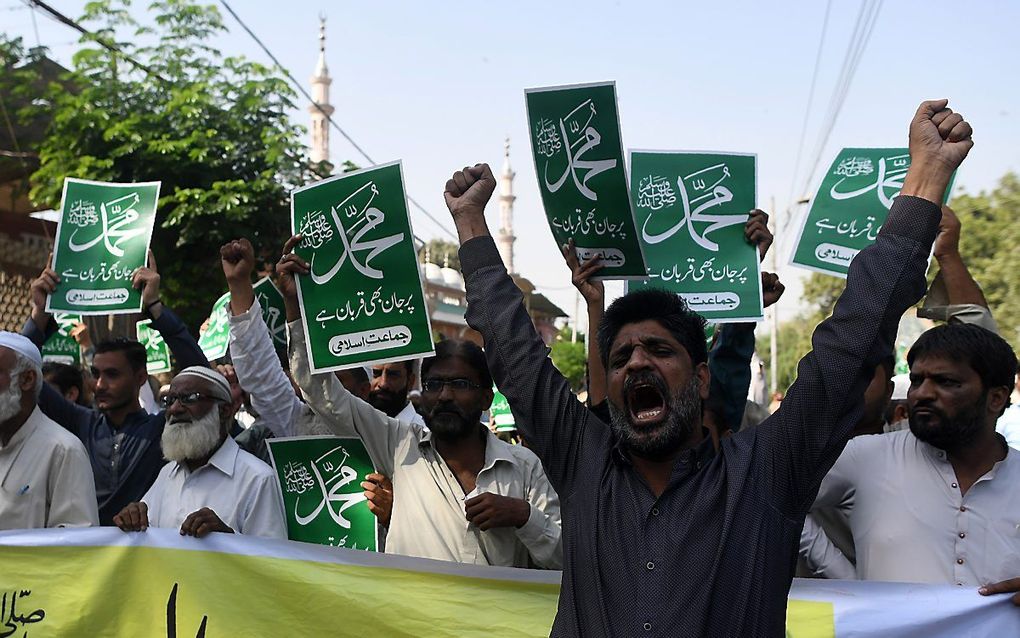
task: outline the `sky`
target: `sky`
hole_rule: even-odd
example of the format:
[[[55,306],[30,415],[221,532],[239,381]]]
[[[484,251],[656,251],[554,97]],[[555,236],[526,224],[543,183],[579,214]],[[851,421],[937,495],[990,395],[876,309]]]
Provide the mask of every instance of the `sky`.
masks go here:
[[[920,100],[944,97],[973,124],[975,147],[958,174],[955,193],[988,190],[1008,171],[1020,171],[1020,84],[1014,80],[1020,57],[1020,2],[884,1],[872,34],[810,183],[805,185],[827,111],[861,5],[859,1],[822,2],[535,2],[524,0],[497,2],[359,2],[233,0],[231,6],[294,76],[306,83],[318,58],[318,15],[327,15],[327,60],[333,80],[331,95],[335,120],[379,163],[402,159],[408,192],[450,231],[453,227],[441,191],[453,171],[482,161],[500,170],[505,138],[509,136],[515,179],[515,266],[552,300],[573,316],[576,297],[543,213],[527,136],[524,88],[611,80],[616,81],[624,145],[629,148],[749,152],[758,155],[758,205],[779,219],[779,274],[789,288],[778,310],[781,322],[797,312],[802,270],[785,266],[804,207],[793,202],[813,194],[824,170],[840,147],[906,146],[908,124]],[[75,48],[75,32],[38,12],[36,16],[18,0],[0,0],[0,30],[51,48],[51,57],[67,65]],[[229,32],[214,43],[224,53],[270,62],[256,44],[220,6]],[[333,130],[330,153],[335,164],[349,159],[362,166],[368,163]],[[418,237],[451,239],[440,226],[411,209],[412,224]],[[84,3],[79,0],[51,0],[52,7],[77,18]],[[806,111],[824,22],[825,26],[811,111]],[[498,228],[498,204],[495,198],[486,211],[491,229]],[[141,23],[152,22],[145,2],[132,9]],[[306,103],[293,113],[294,121],[308,124]],[[622,283],[608,283],[607,297],[622,294]],[[801,167],[794,172],[807,115]]]

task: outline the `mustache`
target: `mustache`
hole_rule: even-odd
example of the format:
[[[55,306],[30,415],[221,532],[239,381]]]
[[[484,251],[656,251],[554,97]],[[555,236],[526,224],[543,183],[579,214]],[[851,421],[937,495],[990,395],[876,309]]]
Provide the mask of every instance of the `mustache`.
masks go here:
[[[941,410],[935,407],[933,403],[925,401],[926,402],[919,402],[908,410],[910,415],[914,414],[919,410],[926,410],[942,418],[946,418],[946,414]]]
[[[451,401],[447,401],[438,404],[432,408],[429,415],[436,415],[446,413],[455,414],[462,417],[466,417],[466,413],[461,408]]]
[[[658,390],[662,397],[668,401],[671,394],[664,380],[656,374],[650,371],[645,370],[636,373],[626,378],[623,389],[624,395],[624,403],[626,404],[631,390],[640,385],[648,385],[652,386]]]

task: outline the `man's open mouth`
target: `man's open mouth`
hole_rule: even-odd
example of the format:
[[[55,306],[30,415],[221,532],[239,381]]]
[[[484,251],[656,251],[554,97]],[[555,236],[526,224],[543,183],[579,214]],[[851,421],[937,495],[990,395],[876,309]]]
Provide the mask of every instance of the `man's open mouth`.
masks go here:
[[[646,425],[658,422],[664,418],[668,410],[666,400],[659,388],[652,384],[646,383],[637,383],[626,391],[626,403],[631,421],[636,425]]]

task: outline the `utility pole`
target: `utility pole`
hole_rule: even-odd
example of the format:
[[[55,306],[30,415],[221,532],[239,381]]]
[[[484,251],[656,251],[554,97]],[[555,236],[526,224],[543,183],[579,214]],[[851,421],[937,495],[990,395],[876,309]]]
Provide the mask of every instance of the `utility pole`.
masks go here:
[[[771,403],[772,396],[777,392],[778,382],[778,372],[777,360],[778,348],[777,344],[778,330],[778,302],[770,307],[770,359],[769,386],[770,390],[768,399]],[[774,216],[770,218],[774,240],[771,249],[771,272],[778,273],[778,260],[777,256],[780,251],[779,242],[782,234],[777,230],[783,226],[778,223],[779,212],[775,207],[775,199],[773,195],[770,199],[770,206]]]

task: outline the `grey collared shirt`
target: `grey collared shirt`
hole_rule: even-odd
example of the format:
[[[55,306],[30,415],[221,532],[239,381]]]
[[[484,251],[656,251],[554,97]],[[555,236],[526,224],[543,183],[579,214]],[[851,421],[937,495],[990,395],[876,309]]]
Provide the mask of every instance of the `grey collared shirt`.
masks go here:
[[[947,453],[922,442],[908,430],[853,438],[821,484],[815,506],[839,506],[847,509],[857,555],[857,578],[865,580],[955,584],[972,587],[1020,576],[1020,465],[1020,451],[1006,447],[1009,453],[963,495]]]
[[[485,464],[477,476],[475,489],[466,494],[444,460],[434,447],[431,433],[421,424],[392,418],[350,394],[332,373],[310,374],[304,333],[299,321],[288,324],[291,367],[294,377],[319,421],[335,435],[361,438],[377,469],[392,479],[394,499],[390,525],[386,541],[386,552],[391,553],[471,564],[558,569],[562,567],[559,501],[537,457],[528,448],[507,444],[486,430]],[[486,492],[527,500],[531,508],[529,519],[521,528],[498,528],[483,532],[467,521],[464,506],[466,500]],[[298,429],[313,426],[309,420],[297,420],[294,425]]]

